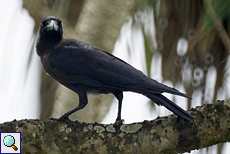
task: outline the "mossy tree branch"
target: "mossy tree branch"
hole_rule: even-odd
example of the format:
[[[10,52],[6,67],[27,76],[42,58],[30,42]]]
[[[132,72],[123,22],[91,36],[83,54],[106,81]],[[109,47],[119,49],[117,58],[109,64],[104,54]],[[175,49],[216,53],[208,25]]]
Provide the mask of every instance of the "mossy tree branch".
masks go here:
[[[67,124],[59,122],[55,122],[48,120],[24,120],[7,122],[0,125],[0,132],[21,132],[22,138],[22,153],[83,153],[114,153],[159,153],[177,153],[188,152],[194,149],[198,149],[210,146],[219,143],[230,141],[230,106],[224,105],[224,101],[218,101],[213,104],[206,104],[191,110],[190,113],[196,117],[195,120],[189,122],[177,117],[174,115],[158,118],[152,121],[145,121],[140,123],[126,124],[120,126],[96,124],[98,123],[90,124],[76,122],[77,126],[75,132],[72,127]]]

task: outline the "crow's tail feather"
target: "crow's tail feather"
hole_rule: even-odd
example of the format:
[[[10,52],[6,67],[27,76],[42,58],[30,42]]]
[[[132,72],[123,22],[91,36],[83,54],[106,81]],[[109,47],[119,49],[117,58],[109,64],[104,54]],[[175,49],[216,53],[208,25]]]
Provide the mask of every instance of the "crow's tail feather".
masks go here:
[[[180,117],[186,120],[190,120],[194,118],[194,116],[193,116],[174,103],[162,95],[160,94],[152,94],[148,93],[146,94],[142,94],[146,96],[156,103],[156,104],[165,106],[168,109]]]

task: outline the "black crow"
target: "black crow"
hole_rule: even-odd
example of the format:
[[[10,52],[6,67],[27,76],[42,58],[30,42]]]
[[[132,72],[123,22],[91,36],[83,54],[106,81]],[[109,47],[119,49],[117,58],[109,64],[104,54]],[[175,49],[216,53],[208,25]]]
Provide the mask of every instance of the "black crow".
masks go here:
[[[79,97],[79,106],[69,111],[58,118],[51,118],[60,121],[70,121],[68,116],[77,111],[84,108],[88,104],[87,93],[104,94],[111,93],[118,99],[118,114],[116,120],[116,124],[122,124],[121,113],[123,95],[123,91],[130,91],[142,94],[149,98],[158,105],[162,105],[182,118],[186,120],[192,120],[194,117],[161,94],[164,92],[182,96],[187,98],[191,98],[183,93],[182,93],[175,89],[164,85],[148,77],[138,70],[124,61],[116,57],[109,53],[77,40],[63,37],[62,21],[56,17],[52,16],[48,16],[43,19],[40,26],[39,36],[37,40],[37,46],[36,44],[37,53],[40,57],[44,69],[49,75],[62,84],[77,93]]]

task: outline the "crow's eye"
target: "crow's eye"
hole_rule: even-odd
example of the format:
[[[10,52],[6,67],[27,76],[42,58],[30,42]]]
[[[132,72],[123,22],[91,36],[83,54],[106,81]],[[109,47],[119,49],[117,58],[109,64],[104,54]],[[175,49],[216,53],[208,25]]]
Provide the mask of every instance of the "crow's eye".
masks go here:
[[[43,22],[44,27],[45,26],[50,24],[51,20],[47,20]]]
[[[48,23],[49,22],[45,21],[41,23],[41,27],[42,26],[48,25]]]
[[[44,21],[43,23],[42,21],[40,25],[43,27],[47,25],[48,24],[47,21]]]
[[[47,22],[46,20],[45,25],[49,25],[50,24],[50,20],[48,21]]]

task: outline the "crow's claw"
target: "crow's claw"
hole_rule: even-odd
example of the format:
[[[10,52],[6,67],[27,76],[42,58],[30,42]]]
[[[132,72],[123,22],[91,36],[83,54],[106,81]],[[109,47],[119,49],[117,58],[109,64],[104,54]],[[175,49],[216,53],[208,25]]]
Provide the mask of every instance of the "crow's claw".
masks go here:
[[[120,125],[124,124],[124,119],[117,119],[115,123],[113,124],[116,125]]]
[[[74,127],[74,130],[76,130],[77,124],[73,121],[68,118],[69,117],[63,117],[63,116],[59,118],[50,117],[47,119],[54,121],[56,121],[65,122]]]

